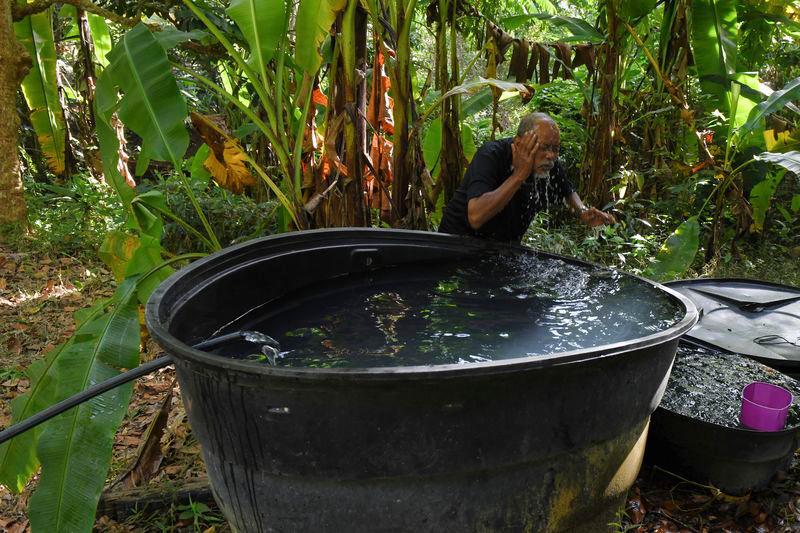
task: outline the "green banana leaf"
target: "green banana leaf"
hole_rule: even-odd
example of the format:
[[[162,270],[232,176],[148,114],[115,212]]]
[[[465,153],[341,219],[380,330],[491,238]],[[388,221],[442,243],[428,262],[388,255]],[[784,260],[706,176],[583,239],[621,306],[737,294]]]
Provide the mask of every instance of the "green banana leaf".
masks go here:
[[[619,3],[618,12],[621,17],[628,20],[638,19],[652,12],[656,5],[656,0],[621,0]]]
[[[30,390],[11,401],[13,422],[19,422],[78,391],[77,384],[73,388],[56,389],[60,378],[55,367],[55,362],[63,356],[68,357],[73,353],[82,349],[82,340],[86,340],[87,326],[88,322],[98,315],[108,301],[100,302],[91,308],[78,311],[74,314],[77,324],[76,332],[68,341],[47,353],[44,359],[32,363],[25,372],[30,380]],[[20,493],[40,465],[36,452],[36,445],[41,434],[53,421],[48,421],[33,429],[21,434],[0,446],[0,482],[14,492]]]
[[[431,174],[434,178],[439,171],[439,158],[441,153],[442,135],[442,125],[440,117],[432,120],[425,133],[422,144],[424,161]],[[467,124],[462,124],[460,132],[463,152],[466,159],[470,162],[477,150],[472,129]]]
[[[475,143],[475,136],[470,126],[464,123],[461,127],[461,138],[463,154],[467,161],[471,162],[471,161],[477,150]]]
[[[284,0],[232,0],[226,12],[238,26],[248,43],[250,52],[248,64],[263,76],[267,69],[267,65],[273,57],[281,41],[286,36],[287,26],[286,5]],[[267,79],[261,82],[266,83]]]
[[[138,236],[128,231],[114,230],[107,233],[98,251],[98,255],[103,262],[110,268],[117,282],[121,282],[125,277],[125,272],[128,264],[131,260],[135,251],[140,245],[140,240]]]
[[[478,78],[454,87],[441,96],[434,105],[437,106],[445,99],[456,94],[471,94],[476,92],[485,87],[489,86],[497,88],[505,92],[510,92],[514,91],[521,92],[528,92],[528,88],[524,84],[492,78],[484,78],[478,75]]]
[[[772,199],[777,188],[786,173],[785,171],[767,173],[765,178],[754,186],[751,190],[749,197],[749,201],[753,209],[753,222],[750,230],[757,232],[763,230],[767,212],[770,207]]]
[[[748,73],[735,73],[729,77],[733,82],[728,93],[729,111],[731,115],[729,122],[729,133],[732,132],[742,138],[739,128],[747,122],[749,116],[761,100],[761,84],[756,74]],[[740,142],[738,148],[742,149],[746,146],[753,145],[763,149],[764,145],[763,136],[763,124],[759,123],[753,127],[757,136],[747,139],[747,142]]]
[[[115,110],[122,122],[142,138],[142,146],[136,166],[137,172],[144,172],[152,159],[171,162],[183,184],[185,190],[209,237],[209,244],[212,249],[219,249],[220,245],[182,171],[182,160],[189,143],[185,122],[188,115],[186,103],[180,92],[165,51],[146,26],[140,23],[124,35],[108,56],[110,63],[101,76],[104,86],[98,107],[102,119],[98,121],[98,132],[105,169],[113,174],[117,171],[113,167],[118,160],[117,154],[118,142],[112,136],[111,118]],[[123,94],[120,100],[116,100],[117,86]],[[128,202],[125,207],[131,207],[132,203]]]
[[[492,91],[488,86],[473,95],[463,100],[461,104],[460,115],[462,119],[473,116],[487,108],[492,104],[493,98]]]
[[[127,226],[136,231],[135,242],[126,244],[130,248],[121,253],[119,248],[122,235],[109,234],[101,250],[101,256],[114,270],[115,274],[130,276],[137,274],[145,274],[162,264],[160,241],[163,229],[163,223],[159,217],[140,204],[134,205],[136,191],[127,183],[118,170],[119,154],[119,143],[116,132],[111,123],[112,117],[119,104],[115,86],[111,77],[111,69],[106,69],[98,77],[95,100],[96,130],[105,176],[112,185],[120,198],[127,213]],[[164,268],[140,282],[139,293],[140,300],[144,301],[154,287],[170,273],[171,269]]]
[[[61,23],[65,25],[61,31],[62,39],[67,40],[80,38],[80,34],[78,26],[77,13],[77,9],[74,5],[64,4],[58,11],[57,18]]]
[[[647,270],[647,275],[657,280],[663,280],[675,277],[686,271],[693,261],[699,247],[699,225],[697,217],[690,217],[679,226],[667,239],[661,247],[656,258],[656,262]]]
[[[165,51],[146,26],[140,23],[126,34],[108,55],[109,65],[105,72],[109,73],[111,80],[124,93],[119,105],[118,115],[125,124],[142,138],[142,149],[139,157],[146,161],[155,160],[171,162],[175,168],[180,168],[182,159],[189,143],[189,136],[184,124],[187,117],[187,106],[180,92]],[[137,163],[137,169],[143,168]]]
[[[178,30],[173,27],[165,27],[160,31],[158,31],[153,34],[154,37],[165,50],[169,50],[182,43],[187,41],[194,40],[201,42],[210,38],[209,34],[201,30],[194,30],[187,32]]]
[[[673,26],[678,12],[679,0],[665,0],[659,37],[659,64],[663,70],[666,67],[667,55],[669,48],[669,42],[671,39]],[[660,84],[660,79],[656,81]]]
[[[605,36],[601,33],[591,24],[585,20],[572,17],[552,15],[545,13],[533,13],[535,14],[518,15],[505,18],[501,20],[501,26],[509,31],[516,29],[533,20],[541,20],[556,26],[564,27],[572,33],[572,38],[567,40],[572,40],[597,44],[601,43],[605,40]]]
[[[86,13],[94,50],[95,60],[101,67],[106,67],[108,64],[107,54],[111,51],[113,44],[108,25],[104,17],[90,13]]]
[[[208,145],[204,143],[198,149],[192,159],[190,166],[190,181],[194,184],[198,184],[203,187],[207,186],[211,177],[211,173],[204,167],[204,163],[208,156],[210,149]]]
[[[338,13],[346,8],[347,0],[301,0],[297,12],[295,26],[296,43],[295,54],[295,59],[298,66],[308,73],[315,74],[323,62],[320,53],[320,46],[332,27]]]
[[[778,153],[764,152],[754,156],[754,159],[762,161],[766,161],[780,166],[800,176],[800,151],[791,151],[783,153]]]
[[[118,168],[119,158],[119,142],[116,131],[111,122],[113,116],[118,106],[118,100],[116,91],[110,71],[106,69],[97,78],[94,104],[96,121],[95,129],[97,136],[104,172],[105,179],[113,186],[127,213],[132,215],[131,202],[135,195],[135,191],[126,181],[120,173]]]
[[[711,109],[716,108],[726,113],[730,108],[729,96],[730,78],[736,71],[738,34],[736,0],[696,0],[691,11],[692,17],[692,49],[698,74],[703,91],[714,96],[715,100],[710,103]]]
[[[788,82],[781,90],[775,91],[763,102],[750,111],[747,121],[740,129],[740,134],[745,135],[752,132],[762,125],[762,120],[768,115],[780,110],[793,101],[800,99],[800,76]]]
[[[115,433],[126,412],[132,391],[132,384],[128,383],[92,399],[62,414],[50,421],[38,440],[37,453],[43,467],[38,485],[29,503],[29,517],[34,532],[92,532],[96,508],[110,464]],[[136,278],[128,278],[118,288],[112,300],[109,310],[87,321],[81,332],[72,338],[73,349],[64,352],[53,362],[52,370],[58,377],[57,395],[64,397],[115,376],[125,369],[129,369],[138,365],[140,336]]]
[[[422,149],[423,147],[423,156],[426,166],[429,170],[431,175],[435,177],[439,170],[439,159],[441,151],[442,133],[442,122],[440,118],[435,118],[429,125],[423,138]]]
[[[36,453],[36,443],[47,422],[14,438],[0,446],[0,483],[16,493],[20,493],[40,465]],[[50,351],[44,359],[33,362],[25,371],[31,385],[28,391],[12,400],[11,405],[13,422],[22,421],[61,399],[55,396],[54,379],[50,371],[54,361],[61,353],[70,348],[70,341]]]
[[[22,91],[30,110],[30,119],[37,136],[40,147],[50,170],[57,175],[62,175],[65,171],[66,127],[63,112],[59,98],[56,70],[56,54],[53,30],[51,21],[52,9],[48,9],[43,12],[28,16],[14,25],[16,37],[32,57],[32,67],[22,83]]]

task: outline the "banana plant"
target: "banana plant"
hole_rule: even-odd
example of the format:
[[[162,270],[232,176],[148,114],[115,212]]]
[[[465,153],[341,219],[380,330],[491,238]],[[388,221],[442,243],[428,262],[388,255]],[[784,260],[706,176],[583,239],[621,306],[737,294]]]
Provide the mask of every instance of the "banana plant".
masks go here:
[[[225,12],[233,19],[246,41],[246,56],[239,52],[229,37],[191,0],[184,0],[185,4],[206,26],[210,33],[225,47],[231,58],[249,80],[258,98],[266,120],[244,103],[234,94],[198,73],[185,69],[184,71],[240,110],[269,141],[271,149],[278,160],[282,178],[271,176],[252,159],[247,160],[276,196],[297,227],[304,227],[304,220],[299,214],[302,195],[302,146],[306,128],[306,117],[311,105],[312,83],[322,62],[318,48],[341,7],[341,3],[315,0],[304,0],[298,7],[295,25],[297,42],[304,44],[296,46],[294,61],[289,55],[290,49],[287,37],[289,19],[285,1],[256,2],[252,0],[238,0],[231,3]],[[294,83],[296,91],[291,95],[290,83]]]
[[[731,83],[732,106],[728,124],[725,155],[723,163],[715,168],[717,183],[697,213],[682,223],[670,236],[661,248],[654,263],[648,271],[649,275],[657,279],[666,279],[680,275],[691,265],[699,248],[699,219],[712,199],[716,198],[717,213],[714,218],[706,257],[712,254],[718,238],[719,218],[726,192],[731,185],[741,180],[744,171],[755,162],[762,161],[782,167],[783,171],[770,174],[753,188],[750,194],[750,203],[754,209],[752,226],[740,230],[760,231],[773,194],[785,171],[800,173],[800,152],[791,149],[780,152],[763,152],[734,167],[734,162],[741,148],[745,146],[748,137],[762,128],[764,118],[790,105],[793,100],[800,99],[800,77],[787,83],[783,89],[774,92],[763,102],[751,108],[746,120],[742,125],[737,110],[739,95],[739,85]],[[783,145],[792,149],[793,144]],[[781,148],[776,144],[775,149]]]
[[[50,8],[42,12],[28,16],[13,25],[18,40],[25,48],[32,59],[32,68],[22,83],[22,91],[30,110],[30,118],[41,149],[50,170],[57,175],[63,175],[66,168],[66,125],[59,97],[56,70],[57,61],[52,21],[53,8]]]
[[[97,133],[106,176],[119,195],[127,214],[125,231],[109,233],[103,251],[119,260],[115,271],[120,274],[120,283],[115,296],[76,316],[79,328],[71,338],[29,369],[31,389],[15,400],[12,408],[15,422],[21,420],[62,399],[138,364],[140,348],[138,307],[171,271],[170,264],[199,257],[205,254],[186,254],[164,261],[160,244],[163,226],[160,216],[167,209],[162,197],[153,192],[137,195],[119,172],[119,144],[114,116],[118,116],[141,137],[143,158],[171,161],[180,175],[188,138],[184,125],[186,108],[172,74],[164,50],[145,26],[139,25],[126,34],[108,55],[109,65],[98,78],[95,106]],[[110,463],[114,435],[127,409],[132,388],[129,384],[113,390],[62,414],[32,431],[19,436],[0,447],[0,480],[12,490],[20,491],[41,464],[41,474],[37,488],[30,501],[29,514],[34,531],[91,531],[95,511]],[[212,229],[205,223],[207,234],[203,236],[210,250],[220,249]],[[187,184],[187,194],[198,204]]]
[[[747,122],[752,111],[769,91],[762,86],[756,73],[740,71],[743,61],[739,61],[740,35],[738,14],[741,7],[738,0],[698,0],[691,11],[692,47],[697,73],[703,92],[711,97],[707,105],[707,111],[719,110],[726,115],[731,112],[733,95],[731,88],[732,84],[739,85],[734,122],[735,129]]]

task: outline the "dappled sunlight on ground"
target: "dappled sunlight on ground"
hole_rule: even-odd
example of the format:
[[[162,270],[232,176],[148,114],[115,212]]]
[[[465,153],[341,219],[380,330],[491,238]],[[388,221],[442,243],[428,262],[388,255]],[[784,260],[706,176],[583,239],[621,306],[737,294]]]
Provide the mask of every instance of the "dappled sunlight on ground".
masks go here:
[[[0,429],[9,426],[11,421],[10,401],[27,390],[29,383],[24,371],[32,362],[44,357],[46,353],[69,337],[75,329],[74,313],[114,293],[113,276],[100,262],[90,263],[71,257],[51,257],[43,254],[14,252],[0,245]],[[20,496],[11,494],[5,487],[0,486],[0,531],[19,533],[28,530],[29,526],[24,514],[30,494],[28,490]],[[28,486],[35,486],[35,477]]]
[[[90,264],[71,257],[53,257],[30,253],[14,253],[0,246],[0,379],[18,373],[70,335],[75,328],[74,313],[82,308],[87,307],[100,298],[110,296],[114,290],[113,276],[101,263]]]

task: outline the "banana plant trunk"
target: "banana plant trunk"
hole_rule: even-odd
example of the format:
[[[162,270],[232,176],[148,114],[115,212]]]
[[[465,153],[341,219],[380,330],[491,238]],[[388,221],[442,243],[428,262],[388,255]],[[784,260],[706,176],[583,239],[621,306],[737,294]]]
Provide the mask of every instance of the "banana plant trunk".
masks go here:
[[[358,0],[350,0],[345,10],[340,16],[340,31],[336,41],[340,51],[334,108],[335,114],[344,114],[343,130],[344,150],[342,159],[347,170],[347,174],[340,177],[340,200],[334,210],[335,219],[331,221],[334,226],[366,226],[367,214],[363,191],[364,142],[364,127],[362,123],[365,119],[361,108],[363,99],[360,94],[364,92],[363,80],[359,79],[357,64],[361,67],[361,61],[365,58],[366,38],[366,15],[358,6]]]
[[[0,207],[0,223],[15,223],[25,221],[27,215],[18,151],[18,141],[19,119],[17,115],[16,97],[21,82],[27,74],[30,64],[30,57],[17,40],[12,22],[12,2],[0,2]]]
[[[621,29],[616,7],[616,0],[607,0],[606,5],[607,40],[600,49],[599,76],[597,83],[600,93],[600,102],[597,115],[591,115],[590,126],[592,133],[589,137],[589,145],[585,151],[584,168],[587,169],[588,179],[585,195],[589,202],[599,205],[607,203],[610,198],[610,189],[608,180],[614,168],[614,138],[617,127],[616,106]]]
[[[87,16],[84,10],[78,8],[77,13],[77,17],[80,41],[81,56],[83,67],[83,72],[85,84],[84,94],[86,110],[86,120],[92,132],[95,126],[94,113],[94,97],[96,76],[93,58],[94,54],[91,32]]]
[[[396,218],[392,221],[395,226],[402,225],[409,212],[409,187],[415,162],[411,153],[409,139],[409,122],[411,99],[410,52],[410,21],[406,21],[406,0],[396,0],[396,6],[397,18],[395,27],[397,31],[396,64],[394,69],[390,69],[394,74],[392,81],[392,86],[394,93],[394,115],[395,127],[393,157],[394,176],[392,186],[392,197],[397,207]]]
[[[451,199],[459,185],[461,180],[463,153],[460,128],[460,96],[457,94],[443,100],[442,119],[441,178],[443,180],[444,198],[445,205]],[[440,29],[444,43],[439,58],[442,65],[442,77],[447,85],[441,89],[443,93],[458,85],[459,67],[457,52],[457,33],[456,28],[457,2],[453,0],[440,0]],[[446,22],[449,22],[450,36],[448,44],[446,33]],[[450,73],[446,71],[448,58],[450,62]]]

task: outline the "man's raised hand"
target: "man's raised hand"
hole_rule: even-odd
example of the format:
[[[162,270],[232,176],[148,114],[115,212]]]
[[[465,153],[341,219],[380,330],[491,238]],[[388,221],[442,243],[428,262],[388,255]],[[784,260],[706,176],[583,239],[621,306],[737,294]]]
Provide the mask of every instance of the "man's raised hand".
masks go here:
[[[538,137],[533,131],[529,131],[521,136],[516,137],[512,143],[512,163],[514,170],[514,175],[521,181],[526,180],[533,170],[535,161],[535,156],[539,146]]]

